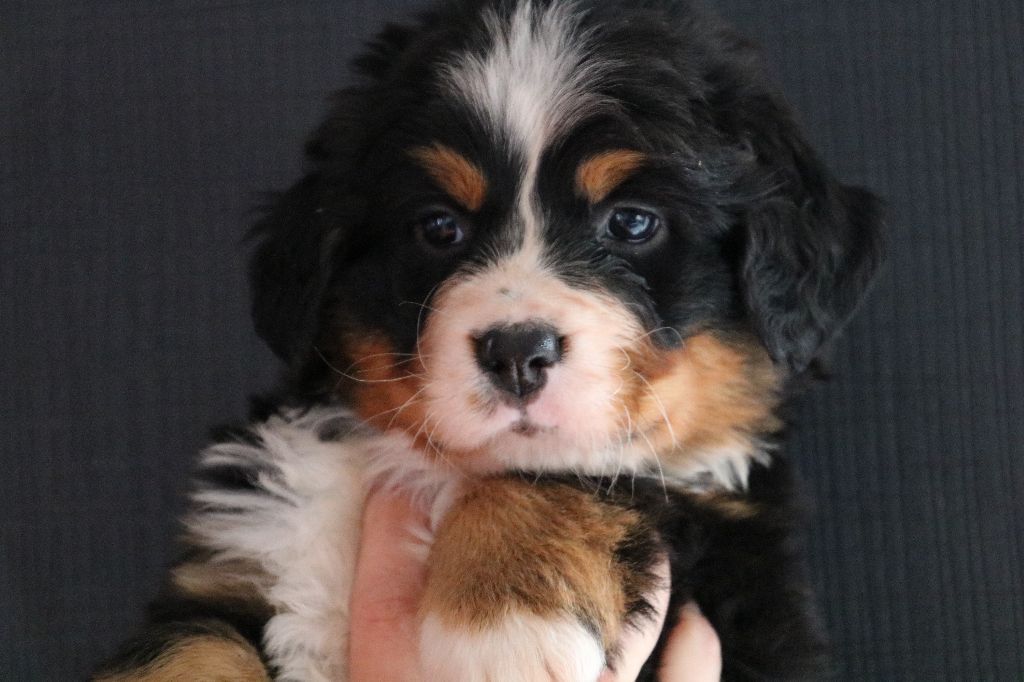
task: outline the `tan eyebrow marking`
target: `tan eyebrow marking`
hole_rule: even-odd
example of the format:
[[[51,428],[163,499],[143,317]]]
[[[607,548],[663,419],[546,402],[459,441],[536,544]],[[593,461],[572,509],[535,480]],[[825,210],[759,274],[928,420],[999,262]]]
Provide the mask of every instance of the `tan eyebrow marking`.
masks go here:
[[[578,194],[586,198],[593,204],[601,202],[619,185],[631,175],[643,164],[645,157],[642,153],[632,150],[620,149],[603,152],[589,158],[580,165],[576,174],[576,187]]]
[[[428,147],[417,147],[410,152],[413,158],[420,162],[440,187],[465,208],[471,211],[477,211],[482,207],[487,191],[487,181],[479,167],[454,150],[439,143],[435,143]]]

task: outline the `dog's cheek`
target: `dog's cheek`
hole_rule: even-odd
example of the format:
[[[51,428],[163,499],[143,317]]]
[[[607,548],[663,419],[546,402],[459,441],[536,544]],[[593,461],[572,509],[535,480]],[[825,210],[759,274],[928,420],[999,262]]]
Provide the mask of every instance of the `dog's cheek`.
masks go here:
[[[579,363],[568,360],[564,365],[550,369],[546,388],[529,408],[530,417],[540,426],[554,429],[560,441],[573,449],[581,447],[602,450],[615,434],[617,426],[616,416],[617,412],[614,395],[615,383],[607,371],[599,371],[583,362]]]
[[[472,346],[472,335],[486,326],[488,319],[497,316],[494,303],[487,289],[475,279],[452,279],[438,292],[432,303],[432,311],[422,327],[419,345],[424,367],[424,399],[430,418],[430,429],[438,441],[455,450],[470,450],[482,446],[493,434],[494,428],[488,421],[498,407],[489,395],[489,388],[477,365]]]
[[[335,368],[340,372],[339,383],[351,385],[351,399],[354,410],[365,421],[383,430],[397,429],[417,438],[424,436],[426,415],[422,395],[421,377],[424,371],[418,355],[404,355],[397,353],[394,345],[379,335],[370,333],[359,338],[350,335],[343,342],[343,355],[349,364],[347,368]]]
[[[778,404],[780,378],[765,350],[755,342],[727,343],[707,332],[688,338],[680,349],[666,352],[649,349],[637,353],[637,365],[643,367],[644,379],[634,381],[628,401],[636,430],[644,435],[645,445],[655,452],[664,453],[669,464],[686,466],[690,457],[700,457],[716,452],[752,454],[757,447],[756,436],[775,432],[781,426],[774,412]]]
[[[621,393],[626,381],[622,374],[630,374],[629,357],[624,351],[641,333],[641,327],[618,302],[608,297],[572,292],[563,306],[564,312],[560,321],[568,343],[563,363],[552,369],[547,387],[532,410],[542,424],[546,418],[557,426],[567,439],[579,445],[599,446],[616,441],[626,419]]]

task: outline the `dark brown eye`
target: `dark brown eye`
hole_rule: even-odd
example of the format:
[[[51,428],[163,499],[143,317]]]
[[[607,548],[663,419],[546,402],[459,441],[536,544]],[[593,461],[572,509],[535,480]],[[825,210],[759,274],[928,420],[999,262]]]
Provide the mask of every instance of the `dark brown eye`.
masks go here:
[[[418,220],[415,224],[415,228],[418,234],[429,246],[439,249],[446,249],[460,244],[466,239],[466,233],[457,217],[451,213],[440,211],[428,215]]]
[[[635,244],[649,241],[658,231],[661,225],[661,220],[655,213],[643,209],[626,207],[616,209],[610,214],[606,228],[608,236],[616,240]]]

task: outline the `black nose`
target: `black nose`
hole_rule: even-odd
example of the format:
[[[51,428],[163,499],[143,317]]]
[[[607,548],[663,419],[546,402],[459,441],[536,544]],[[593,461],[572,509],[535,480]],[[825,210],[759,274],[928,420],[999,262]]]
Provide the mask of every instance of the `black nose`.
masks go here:
[[[559,362],[562,356],[562,343],[556,330],[549,326],[535,323],[522,323],[509,326],[493,328],[475,339],[476,357],[478,364],[497,388],[521,401],[525,401],[545,385],[547,378],[547,369]]]

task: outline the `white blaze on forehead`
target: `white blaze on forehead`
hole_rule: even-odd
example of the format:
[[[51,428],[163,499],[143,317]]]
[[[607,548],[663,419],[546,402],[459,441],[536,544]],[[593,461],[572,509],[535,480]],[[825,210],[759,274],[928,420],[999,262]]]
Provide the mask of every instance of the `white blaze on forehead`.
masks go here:
[[[484,18],[492,43],[484,53],[464,53],[448,66],[445,76],[455,95],[464,99],[483,119],[509,138],[526,156],[528,161],[535,161],[550,139],[570,126],[582,112],[599,101],[592,88],[608,68],[602,61],[586,58],[589,36],[578,27],[572,2],[560,2],[546,8],[536,8],[531,1],[521,2],[510,17],[503,19],[490,11]]]
[[[448,66],[444,74],[448,87],[521,156],[525,163],[518,201],[519,219],[524,227],[526,246],[538,242],[540,217],[534,199],[537,171],[542,153],[560,134],[564,134],[585,113],[600,105],[602,101],[595,88],[610,64],[587,57],[589,37],[578,25],[574,2],[557,2],[547,7],[537,7],[528,0],[518,5],[510,17],[503,18],[489,11],[484,18],[491,43],[486,51],[479,53],[468,52],[461,55]]]

